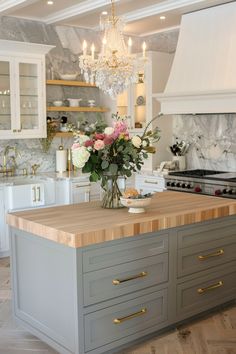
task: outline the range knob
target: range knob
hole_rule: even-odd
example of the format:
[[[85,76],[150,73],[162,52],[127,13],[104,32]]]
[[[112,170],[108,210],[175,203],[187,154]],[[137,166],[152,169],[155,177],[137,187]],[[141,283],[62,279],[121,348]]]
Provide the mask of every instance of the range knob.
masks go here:
[[[187,189],[191,189],[192,188],[191,184],[187,184],[186,188],[187,186]]]
[[[228,190],[227,189],[223,189],[222,193],[225,194],[229,193],[228,192]]]
[[[171,186],[171,182],[167,182],[167,186]]]
[[[171,187],[175,187],[176,185],[175,181],[174,183],[173,181],[171,184]]]
[[[177,188],[181,187],[181,183],[179,181],[176,185],[176,187],[179,187]]]
[[[231,188],[229,191],[228,189],[228,192],[231,196],[233,194],[233,190]]]
[[[202,189],[198,186],[197,187],[196,186],[194,190],[197,194],[198,193],[202,192]]]
[[[182,185],[182,188],[186,188],[187,186],[184,182]]]
[[[215,190],[215,194],[216,196],[220,196],[222,193],[222,191],[218,189],[219,190]]]

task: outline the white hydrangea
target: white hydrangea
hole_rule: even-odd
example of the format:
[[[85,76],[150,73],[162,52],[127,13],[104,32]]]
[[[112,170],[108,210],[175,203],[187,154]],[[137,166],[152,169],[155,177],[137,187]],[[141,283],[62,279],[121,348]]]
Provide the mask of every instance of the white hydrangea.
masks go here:
[[[87,141],[91,139],[86,135],[80,134],[76,136],[75,142],[80,144],[81,145],[82,145]]]
[[[114,130],[114,128],[112,127],[106,127],[104,131],[104,132],[106,135],[110,135],[113,134]]]
[[[87,161],[89,160],[90,154],[86,147],[82,146],[77,149],[72,150],[72,159],[73,165],[77,167],[78,168],[83,168]]]

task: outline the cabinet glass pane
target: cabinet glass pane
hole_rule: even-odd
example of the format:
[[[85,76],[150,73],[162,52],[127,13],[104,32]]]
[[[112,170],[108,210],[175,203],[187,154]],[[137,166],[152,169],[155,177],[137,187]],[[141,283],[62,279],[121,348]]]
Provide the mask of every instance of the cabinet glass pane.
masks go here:
[[[20,94],[20,111],[21,129],[38,129],[39,125],[38,99],[38,71],[37,64],[21,63],[19,65],[19,72]]]
[[[135,128],[141,128],[145,126],[146,124],[146,85],[144,81],[143,80],[143,75],[139,74],[139,81],[138,83],[134,85],[134,120]]]
[[[11,128],[11,114],[10,97],[11,93],[10,88],[10,63],[6,61],[1,61],[0,59],[0,130],[10,130]]]

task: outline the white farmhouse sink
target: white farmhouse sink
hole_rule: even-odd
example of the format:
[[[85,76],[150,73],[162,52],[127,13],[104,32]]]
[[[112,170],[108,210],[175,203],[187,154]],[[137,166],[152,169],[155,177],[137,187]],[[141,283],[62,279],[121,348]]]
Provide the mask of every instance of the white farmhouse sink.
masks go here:
[[[8,181],[9,184],[5,186],[5,192],[8,210],[17,210],[38,207],[55,203],[55,181],[51,179],[47,179],[41,178],[37,176],[27,176],[25,177],[14,177]]]

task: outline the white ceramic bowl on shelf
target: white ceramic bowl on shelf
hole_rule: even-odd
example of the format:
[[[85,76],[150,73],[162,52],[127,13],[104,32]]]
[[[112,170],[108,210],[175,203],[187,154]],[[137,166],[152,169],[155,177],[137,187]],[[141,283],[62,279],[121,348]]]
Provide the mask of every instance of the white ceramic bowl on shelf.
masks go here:
[[[136,199],[120,197],[121,204],[128,208],[128,212],[133,213],[141,213],[145,212],[145,207],[149,205],[150,205],[152,197],[151,199],[151,197]]]
[[[72,81],[76,79],[78,75],[77,73],[69,74],[60,74],[59,72],[59,75],[60,79],[65,80],[70,80]]]
[[[54,106],[59,107],[63,106],[63,101],[57,100],[52,102]]]

